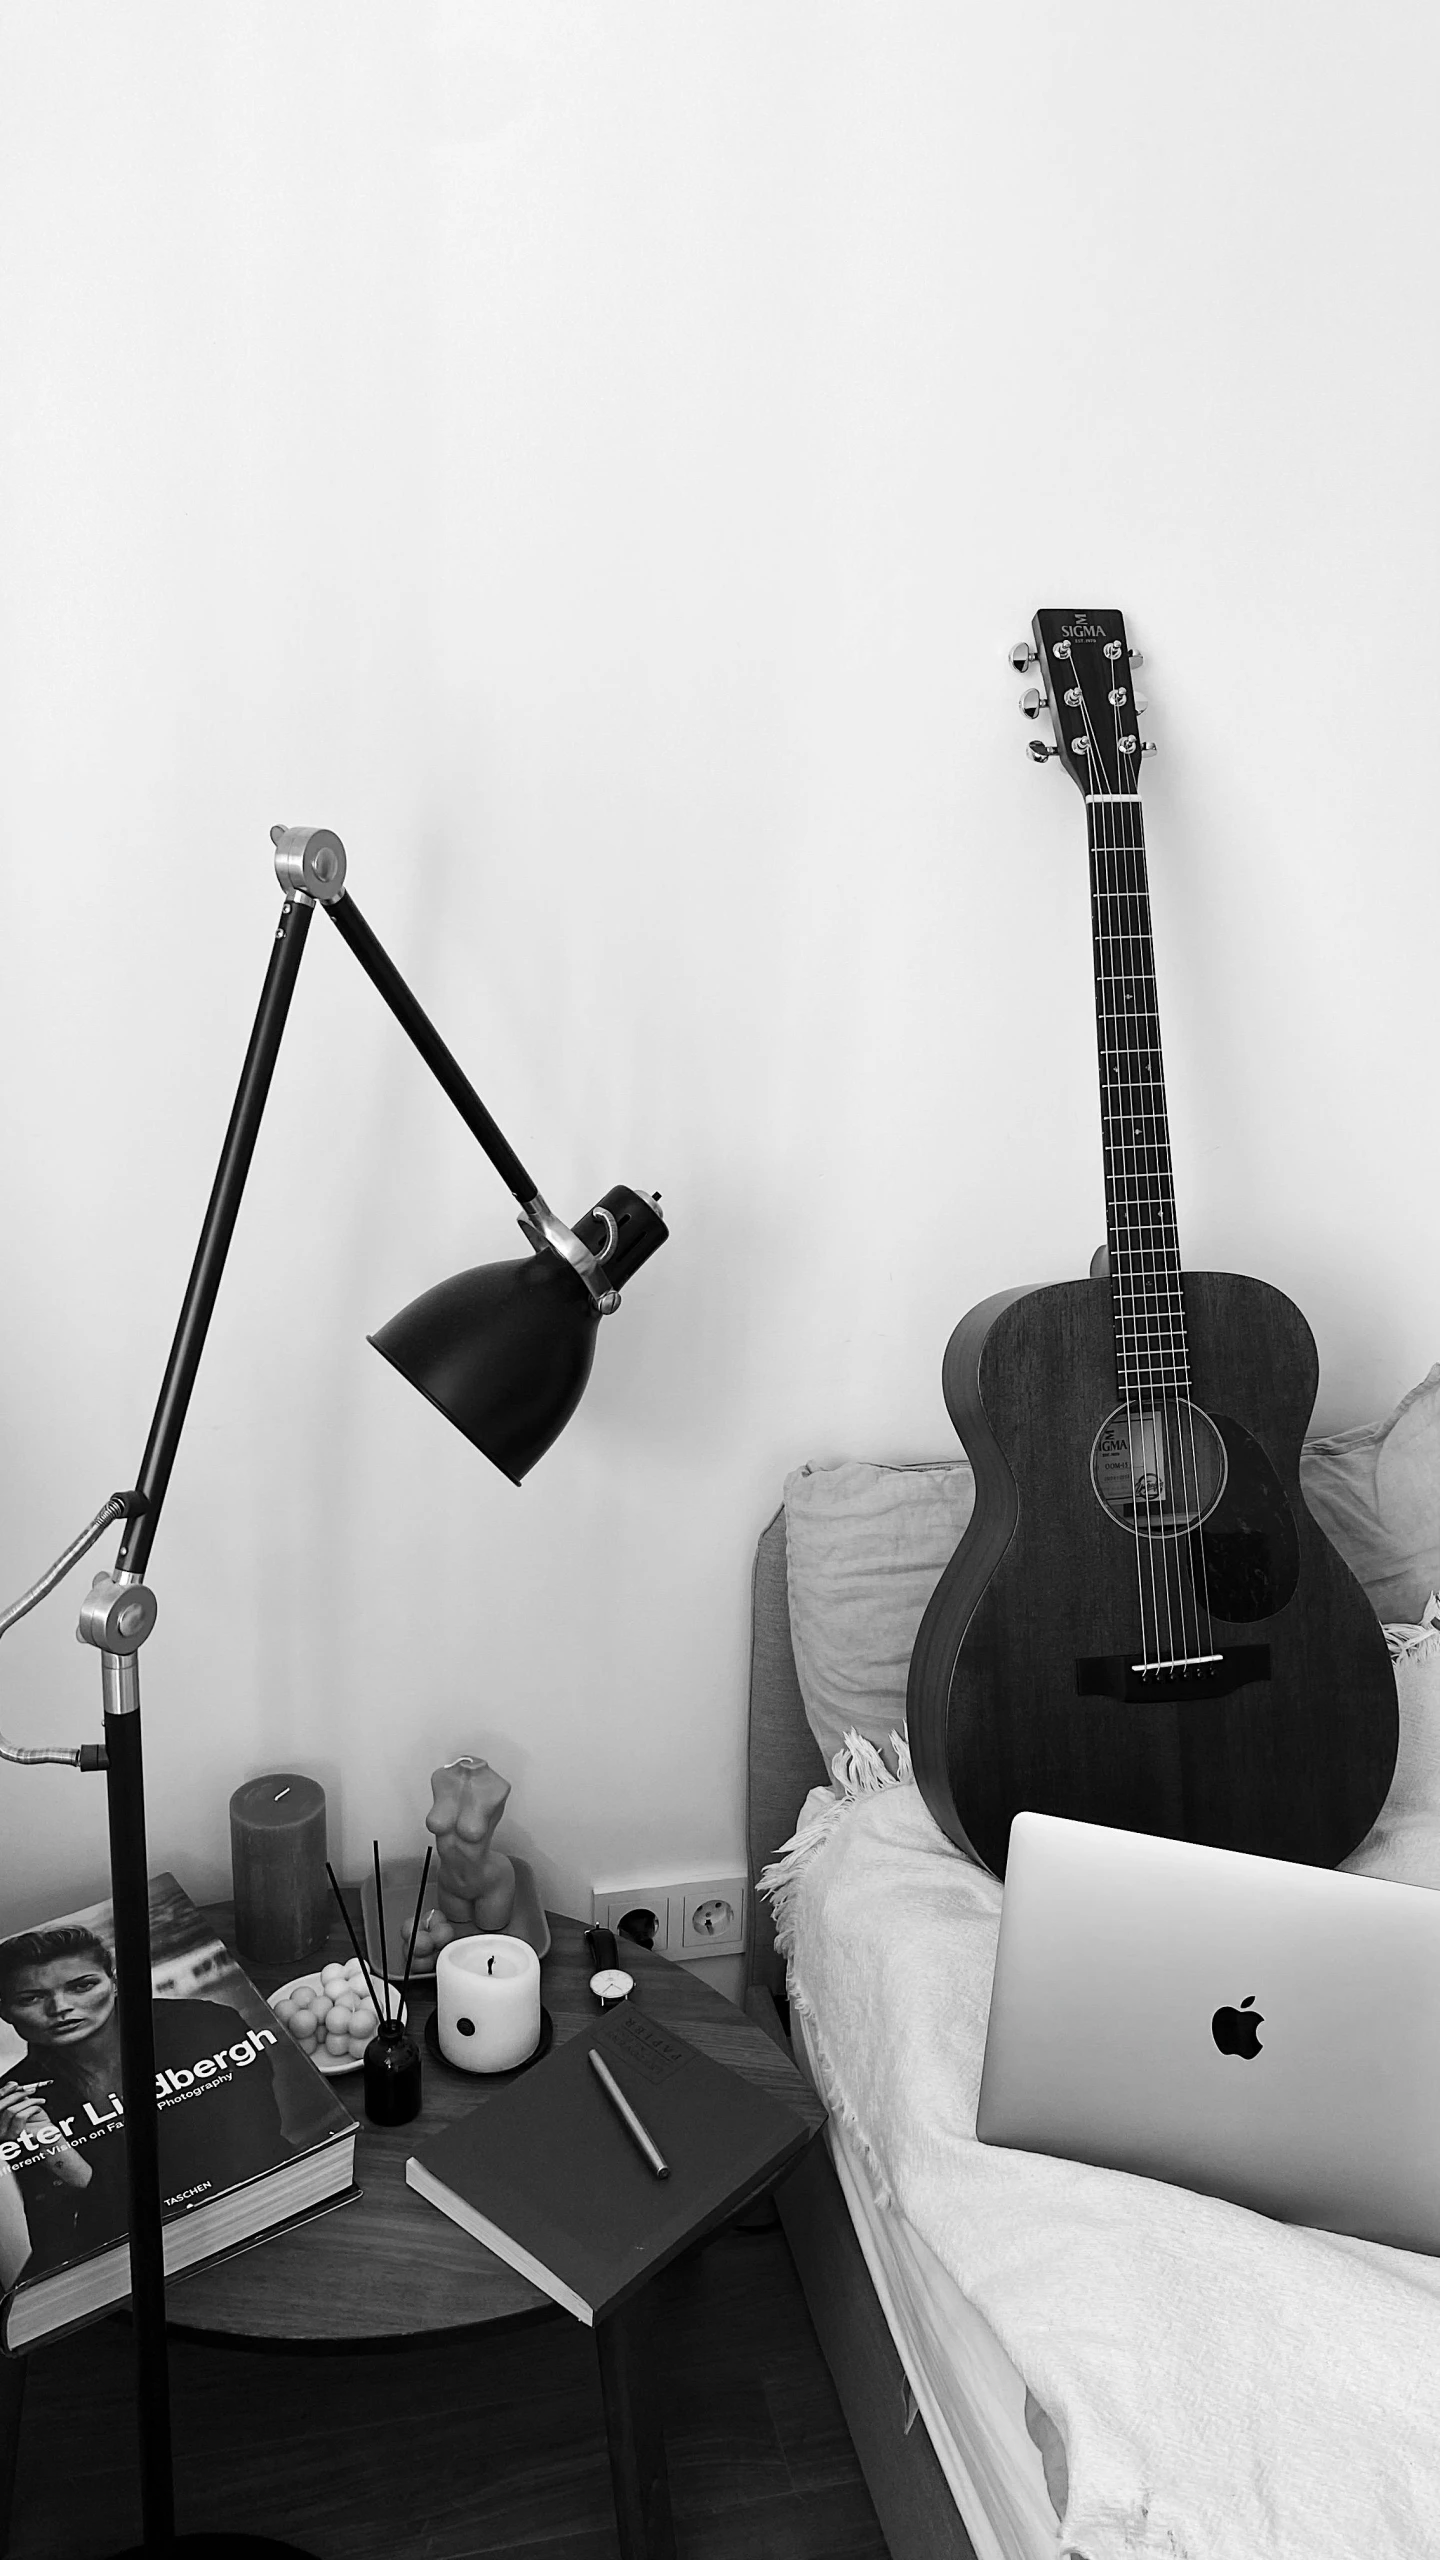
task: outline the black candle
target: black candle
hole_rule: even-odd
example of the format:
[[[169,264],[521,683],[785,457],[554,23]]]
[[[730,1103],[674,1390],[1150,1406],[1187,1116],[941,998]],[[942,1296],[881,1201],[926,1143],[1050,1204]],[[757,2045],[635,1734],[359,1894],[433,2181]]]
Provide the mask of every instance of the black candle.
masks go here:
[[[253,1778],[235,1790],[229,1802],[236,1941],[240,1953],[266,1965],[299,1964],[320,1949],[328,1934],[325,1795],[317,1781],[291,1772]]]

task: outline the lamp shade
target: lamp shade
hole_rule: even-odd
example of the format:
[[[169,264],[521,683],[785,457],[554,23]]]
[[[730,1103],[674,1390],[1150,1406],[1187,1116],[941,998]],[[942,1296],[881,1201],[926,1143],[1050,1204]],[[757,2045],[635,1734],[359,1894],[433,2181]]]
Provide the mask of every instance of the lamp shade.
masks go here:
[[[458,1274],[422,1294],[368,1338],[375,1348],[517,1486],[561,1432],[580,1401],[593,1361],[599,1315],[583,1280],[553,1252],[543,1251],[525,1259],[489,1264]]]

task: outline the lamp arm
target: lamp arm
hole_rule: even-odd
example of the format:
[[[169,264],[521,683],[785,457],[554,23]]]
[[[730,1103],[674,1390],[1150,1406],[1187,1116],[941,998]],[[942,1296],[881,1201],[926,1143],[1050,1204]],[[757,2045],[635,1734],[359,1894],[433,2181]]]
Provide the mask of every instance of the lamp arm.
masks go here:
[[[156,1530],[200,1362],[276,1062],[313,909],[310,897],[303,893],[287,897],[276,933],[255,1021],[138,1478],[135,1511],[127,1523],[114,1568],[117,1577],[142,1577]]]
[[[619,1294],[602,1274],[598,1255],[554,1212],[347,891],[343,845],[330,831],[277,827],[271,830],[276,849],[276,869],[283,883],[312,896],[324,910],[523,1210],[521,1225],[536,1250],[552,1250],[579,1275],[601,1315],[615,1311]]]
[[[526,1208],[537,1195],[537,1186],[407,984],[343,886],[336,897],[321,900],[333,924],[516,1199]]]

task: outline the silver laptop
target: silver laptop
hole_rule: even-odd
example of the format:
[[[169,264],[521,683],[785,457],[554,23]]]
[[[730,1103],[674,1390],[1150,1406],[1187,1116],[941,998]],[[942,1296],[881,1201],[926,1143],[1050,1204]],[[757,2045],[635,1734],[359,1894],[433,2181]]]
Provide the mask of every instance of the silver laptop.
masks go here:
[[[977,2122],[979,2139],[1148,2175],[1222,2197],[1278,2218],[1440,2254],[1440,1892],[1025,1812],[1013,1821]]]

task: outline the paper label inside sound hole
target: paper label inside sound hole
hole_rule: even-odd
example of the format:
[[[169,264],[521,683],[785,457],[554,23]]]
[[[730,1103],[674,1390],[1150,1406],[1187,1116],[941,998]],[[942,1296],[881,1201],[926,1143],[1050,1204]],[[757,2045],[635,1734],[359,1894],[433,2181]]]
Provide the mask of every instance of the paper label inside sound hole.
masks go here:
[[[1187,1400],[1175,1399],[1132,1411],[1117,1407],[1102,1424],[1092,1446],[1090,1468],[1093,1490],[1110,1517],[1132,1534],[1172,1536],[1188,1533],[1212,1512],[1223,1493],[1227,1468],[1225,1446],[1209,1417]]]

